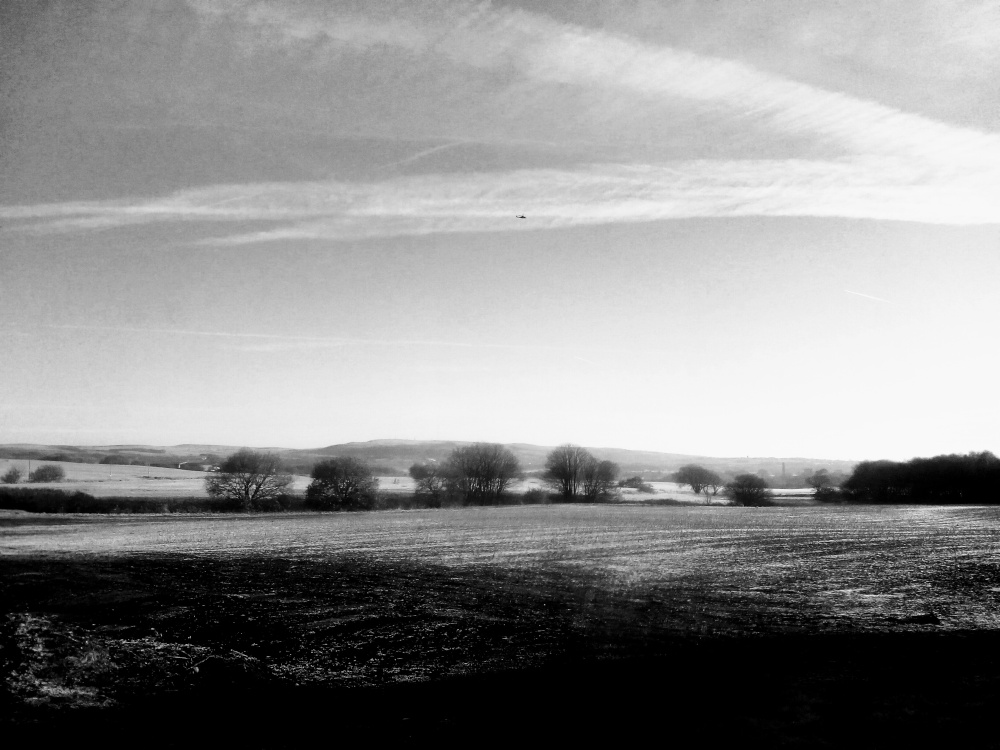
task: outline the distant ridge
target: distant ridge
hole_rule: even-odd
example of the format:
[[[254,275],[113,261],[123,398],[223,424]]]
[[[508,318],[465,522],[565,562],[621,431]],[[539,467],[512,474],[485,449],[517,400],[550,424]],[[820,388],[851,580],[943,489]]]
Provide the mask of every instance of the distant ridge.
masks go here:
[[[587,447],[597,458],[615,461],[627,473],[670,473],[686,463],[698,463],[719,472],[766,472],[777,476],[798,474],[805,470],[827,469],[831,471],[851,472],[857,461],[799,457],[717,457],[687,454],[632,450],[607,447]],[[298,467],[307,467],[320,460],[335,456],[350,456],[395,472],[404,473],[415,462],[444,460],[456,447],[471,445],[473,441],[393,439],[377,439],[363,442],[351,442],[310,449],[292,449],[277,447],[256,447],[279,455],[287,462]],[[0,444],[0,458],[21,458],[44,459],[46,455],[62,454],[69,459],[94,464],[106,455],[135,453],[137,458],[155,454],[157,462],[174,463],[197,460],[207,455],[223,457],[237,451],[241,446],[190,443],[170,446],[137,445],[61,446],[18,443],[14,444]],[[526,472],[543,470],[546,457],[553,447],[521,443],[506,444],[518,458]]]

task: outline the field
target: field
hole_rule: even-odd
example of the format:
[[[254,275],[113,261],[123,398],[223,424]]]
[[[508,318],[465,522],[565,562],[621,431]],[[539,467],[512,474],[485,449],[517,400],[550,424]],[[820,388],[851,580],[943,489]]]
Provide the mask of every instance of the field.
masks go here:
[[[324,721],[334,709],[343,730],[394,738],[457,739],[504,714],[504,724],[491,730],[516,738],[532,716],[557,737],[638,734],[664,712],[680,720],[709,722],[701,731],[788,746],[859,746],[858,731],[876,738],[958,737],[985,722],[1000,691],[1000,672],[993,656],[1000,617],[1000,509],[977,507],[662,507],[569,505],[341,514],[192,517],[38,517],[10,512],[0,520],[0,567],[11,672],[8,695],[18,727],[63,716],[94,722],[105,733],[153,710],[205,711],[204,696],[213,695],[213,711],[277,712],[322,704]],[[258,723],[256,739],[280,745],[295,733],[287,724]],[[309,715],[296,728],[313,727]]]
[[[43,463],[61,466],[67,477],[61,482],[29,484],[22,480],[18,487],[49,487],[70,492],[80,491],[96,497],[136,498],[207,497],[204,472],[162,468],[154,466],[119,466],[111,464],[87,464],[64,461],[33,461],[32,466],[36,468]],[[651,482],[654,494],[643,494],[631,489],[621,489],[622,499],[634,502],[667,500],[698,505],[705,501],[703,496],[692,493],[690,488],[670,482]],[[378,477],[380,490],[391,495],[413,493],[416,483],[409,477],[384,477]],[[778,501],[782,504],[810,504],[811,490],[780,490]],[[537,476],[512,483],[511,494],[521,494],[531,489],[548,489]],[[0,459],[0,476],[14,465],[27,477],[29,464],[26,460]],[[295,475],[292,484],[292,492],[303,493],[309,485],[310,477]],[[720,504],[726,502],[721,495],[712,502]]]
[[[149,498],[190,497],[207,497],[204,486],[205,472],[156,467],[96,464],[50,461],[32,461],[32,469],[43,463],[61,466],[65,472],[65,479],[57,483],[41,483],[29,485],[35,487],[48,487],[71,491],[81,491],[96,497],[144,497]],[[653,495],[643,495],[627,489],[623,491],[623,496],[631,500],[666,499],[699,504],[703,502],[703,497],[695,495],[687,488],[668,482],[654,482],[653,486],[656,491]],[[378,476],[380,490],[392,494],[413,493],[416,483],[409,477]],[[26,460],[0,459],[0,476],[13,466],[19,468],[25,477],[18,486],[27,486],[28,464]],[[529,489],[543,487],[543,482],[535,477],[513,483],[511,493],[522,493]],[[292,491],[303,493],[310,482],[310,477],[298,475],[293,477]],[[722,502],[721,496],[715,502]]]
[[[81,491],[96,497],[207,497],[204,484],[206,474],[202,472],[158,467],[115,465],[33,460],[30,465],[33,469],[43,464],[52,464],[62,467],[65,473],[65,480],[55,483],[37,483],[27,484],[28,464],[26,460],[0,459],[0,475],[13,466],[21,470],[25,478],[16,486],[48,487],[71,491]],[[308,477],[294,476],[293,490],[304,490],[310,481]]]

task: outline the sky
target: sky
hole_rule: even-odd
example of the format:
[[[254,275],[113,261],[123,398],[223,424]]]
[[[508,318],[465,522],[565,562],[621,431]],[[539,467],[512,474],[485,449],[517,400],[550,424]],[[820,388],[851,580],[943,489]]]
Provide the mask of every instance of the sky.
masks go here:
[[[11,0],[0,12],[0,443],[109,444],[208,443],[303,448],[382,438],[576,444],[720,456],[793,456],[862,460],[1000,449],[998,328],[1000,321],[1000,3],[995,0],[541,0],[500,2],[348,0],[337,2]]]

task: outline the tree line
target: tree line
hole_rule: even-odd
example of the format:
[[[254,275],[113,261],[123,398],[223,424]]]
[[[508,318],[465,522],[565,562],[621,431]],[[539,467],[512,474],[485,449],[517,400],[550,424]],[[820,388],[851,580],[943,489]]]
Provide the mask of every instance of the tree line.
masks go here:
[[[704,494],[707,505],[713,500],[721,491],[731,502],[738,505],[753,506],[767,505],[771,503],[772,494],[766,480],[757,475],[748,473],[738,475],[727,482],[718,473],[696,464],[687,464],[679,469],[673,476],[674,483],[688,485],[695,494]]]
[[[814,498],[823,501],[847,501],[873,503],[1000,503],[1000,459],[988,451],[965,454],[944,454],[931,457],[920,457],[904,462],[885,460],[859,462],[848,477],[840,479],[823,468],[805,477],[805,483],[814,490]],[[693,492],[704,495],[708,504],[721,490],[737,504],[766,504],[771,496],[768,485],[761,477],[751,474],[740,475],[726,483],[718,474],[699,465],[688,464],[674,474],[674,481],[690,486]]]
[[[65,477],[65,471],[61,466],[53,464],[43,464],[28,474],[27,481],[33,483],[45,483],[62,481]],[[25,475],[18,467],[11,467],[0,479],[5,484],[18,484]]]
[[[520,463],[512,451],[500,444],[478,443],[456,448],[445,461],[416,463],[408,470],[416,485],[415,495],[427,508],[445,505],[494,505],[503,502],[513,482],[523,477]],[[276,455],[243,448],[222,461],[218,470],[206,478],[206,491],[213,497],[229,500],[247,510],[264,505],[290,493],[292,475]],[[314,464],[310,473],[311,480],[305,492],[307,506],[321,510],[366,510],[374,508],[378,500],[378,481],[371,466],[353,457],[335,457]],[[614,462],[598,460],[582,447],[566,445],[553,450],[548,457],[544,479],[565,501],[601,501],[615,494],[619,468]]]
[[[883,460],[861,462],[839,488],[846,498],[857,501],[883,503],[904,502],[927,503],[1000,503],[1000,459],[987,450],[979,453],[940,455],[928,458],[915,458],[905,462]]]
[[[419,462],[410,466],[409,473],[415,483],[415,497],[423,507],[437,508],[446,505],[495,505],[504,502],[511,484],[524,476],[517,458],[511,450],[499,444],[477,443],[455,448],[446,460]],[[623,486],[649,492],[654,490],[638,476],[619,480],[620,468],[614,461],[601,460],[581,446],[566,444],[555,448],[547,455],[542,480],[557,499],[563,502],[601,502],[616,498]],[[290,470],[282,466],[277,456],[244,448],[222,461],[219,470],[206,478],[206,489],[211,496],[228,499],[246,509],[258,507],[288,494],[292,480]],[[372,466],[352,457],[334,457],[315,464],[310,473],[311,480],[305,494],[307,506],[318,510],[367,510],[375,508],[379,500],[379,485]],[[726,482],[714,471],[692,464],[682,467],[674,476],[675,481],[690,485],[695,494],[705,494],[707,504],[720,493],[737,505],[769,505],[771,494],[766,482],[754,474],[742,474]],[[524,494],[528,502],[545,502],[547,493],[538,488]],[[829,481],[824,472],[817,472],[818,482],[825,486]]]
[[[517,458],[509,449],[499,444],[479,443],[455,449],[447,461],[440,464],[415,464],[410,471],[417,484],[417,494],[431,507],[440,507],[446,500],[467,505],[498,503],[521,472]],[[279,498],[290,491],[292,476],[275,455],[243,448],[220,463],[220,470],[206,477],[206,489],[209,495],[231,501],[248,510]],[[319,510],[371,510],[378,502],[378,481],[371,466],[353,457],[335,457],[315,463],[310,473],[311,480],[305,492],[307,506]]]
[[[994,503],[1000,501],[1000,459],[988,451],[964,455],[952,454],[903,461],[862,461],[840,485],[825,469],[814,472],[805,479],[820,501],[846,500],[859,502]],[[501,504],[513,483],[524,476],[515,454],[500,444],[480,443],[456,448],[446,460],[412,464],[409,471],[416,484],[415,496],[422,506]],[[220,462],[220,471],[209,473],[204,482],[210,497],[224,499],[245,510],[290,507],[292,471],[274,454],[243,448]],[[624,486],[652,492],[640,476],[619,480],[620,468],[613,461],[599,460],[584,448],[566,443],[548,453],[542,479],[556,498],[565,502],[599,502],[615,498]],[[372,510],[379,504],[379,483],[373,466],[351,457],[335,457],[313,464],[304,500],[306,507],[323,510]],[[720,494],[739,505],[770,505],[772,494],[767,482],[756,474],[741,474],[726,480],[716,472],[696,464],[683,465],[672,477],[675,482],[689,486],[709,504]],[[39,465],[28,477],[29,482],[59,482],[65,477],[60,465]],[[17,484],[24,478],[21,470],[12,466],[0,479],[4,484]],[[529,503],[549,500],[544,490],[531,489],[521,499]]]

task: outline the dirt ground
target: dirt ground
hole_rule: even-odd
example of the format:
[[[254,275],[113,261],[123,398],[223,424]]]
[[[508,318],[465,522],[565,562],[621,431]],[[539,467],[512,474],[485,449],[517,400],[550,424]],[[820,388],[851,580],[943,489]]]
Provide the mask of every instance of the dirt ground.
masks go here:
[[[637,740],[653,730],[678,740],[694,732],[708,745],[735,740],[787,747],[896,746],[934,740],[955,744],[990,726],[1000,687],[997,657],[998,513],[990,508],[788,509],[569,507],[185,519],[45,518],[13,513],[0,520],[4,731],[36,740],[89,731],[111,745],[150,740],[169,747],[217,738],[263,747],[300,746],[316,728],[369,739],[466,743],[472,738],[579,740]]]

